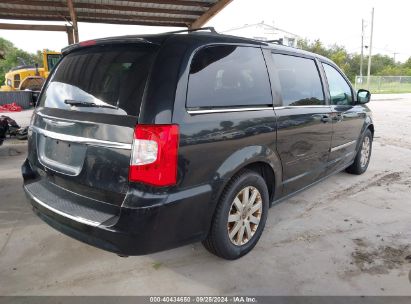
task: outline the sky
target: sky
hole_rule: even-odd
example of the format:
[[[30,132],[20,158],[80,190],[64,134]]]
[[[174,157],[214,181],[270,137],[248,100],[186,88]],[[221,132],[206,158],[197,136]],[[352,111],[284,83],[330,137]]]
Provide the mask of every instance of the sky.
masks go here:
[[[408,37],[408,33],[411,28],[411,19],[409,15],[411,11],[411,0],[347,0],[343,1],[321,0],[234,0],[221,12],[207,23],[206,26],[214,26],[217,31],[223,31],[248,24],[253,24],[263,22],[293,33],[311,40],[319,39],[327,45],[337,44],[345,47],[350,52],[360,52],[361,40],[361,20],[364,19],[366,23],[365,34],[365,45],[369,44],[371,21],[371,9],[375,7],[373,46],[373,54],[379,53],[394,57],[394,52],[397,61],[404,61],[411,57],[411,43]],[[13,42],[18,47],[31,53],[44,48],[54,50],[59,50],[67,45],[67,35],[63,32],[16,31],[0,30],[0,36]],[[156,27],[121,25],[79,23],[80,40],[122,35],[164,32],[174,29],[167,27]],[[29,23],[21,21],[0,20],[0,22],[13,23]],[[45,24],[65,24],[56,22],[43,22],[36,23]]]

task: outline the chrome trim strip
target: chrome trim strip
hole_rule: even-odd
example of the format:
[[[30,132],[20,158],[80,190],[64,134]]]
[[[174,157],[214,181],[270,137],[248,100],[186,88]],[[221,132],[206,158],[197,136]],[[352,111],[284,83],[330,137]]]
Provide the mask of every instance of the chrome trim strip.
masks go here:
[[[248,107],[246,108],[230,108],[218,109],[214,109],[200,110],[202,109],[196,110],[188,110],[186,111],[190,114],[202,114],[219,113],[236,112],[255,111],[269,110],[273,110],[273,107]]]
[[[354,144],[358,141],[357,140],[353,140],[353,141],[337,146],[330,149],[330,152],[333,152],[344,148]]]
[[[305,105],[301,106],[275,106],[274,108],[275,110],[279,109],[279,110],[283,109],[287,109],[304,108],[323,108],[331,106],[329,105]]]
[[[43,121],[47,124],[51,125],[55,127],[66,127],[76,125],[74,124],[76,123],[72,122],[59,121],[46,118],[43,118]]]
[[[33,115],[35,114],[38,116],[42,117],[43,120],[48,118],[52,120],[65,121],[70,122],[72,122],[77,123],[75,122],[82,123],[96,123],[88,120],[81,120],[69,118],[65,118],[52,116],[45,114],[39,111],[40,112],[34,112]]]
[[[79,143],[88,145],[93,146],[100,146],[108,148],[115,148],[120,149],[131,150],[132,145],[131,144],[116,142],[102,140],[82,137],[58,133],[33,126],[30,126],[29,129],[39,134],[41,134],[47,137],[64,141]]]
[[[48,118],[54,120],[58,119],[60,121],[62,120],[72,122],[84,122],[88,123],[90,121],[86,121],[82,120],[83,121],[72,119],[64,118],[51,116],[43,113],[39,111],[34,113],[33,112],[33,116],[35,114],[43,118],[43,120]]]
[[[100,225],[102,223],[93,221],[78,216],[74,216],[54,208],[46,204],[34,196],[29,190],[25,189],[27,194],[36,202],[43,207],[55,213],[68,218],[77,222],[89,225],[90,226],[96,227]]]

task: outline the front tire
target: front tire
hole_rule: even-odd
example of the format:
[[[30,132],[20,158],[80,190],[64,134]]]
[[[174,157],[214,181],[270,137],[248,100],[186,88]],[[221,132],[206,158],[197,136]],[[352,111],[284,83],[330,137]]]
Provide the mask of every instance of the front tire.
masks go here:
[[[221,196],[214,215],[209,233],[203,244],[207,250],[216,255],[225,259],[232,260],[237,259],[246,254],[254,248],[258,241],[264,228],[269,207],[269,196],[267,186],[262,176],[251,170],[244,170],[232,178],[232,179],[226,187]]]
[[[364,173],[367,169],[370,161],[372,149],[372,145],[373,137],[371,131],[367,129],[362,140],[359,151],[358,151],[353,164],[346,169],[346,172],[353,174],[360,175]]]

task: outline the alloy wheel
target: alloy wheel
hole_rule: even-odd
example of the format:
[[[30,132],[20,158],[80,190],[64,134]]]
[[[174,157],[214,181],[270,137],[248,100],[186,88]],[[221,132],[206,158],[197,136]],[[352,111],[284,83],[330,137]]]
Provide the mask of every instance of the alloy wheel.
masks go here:
[[[261,195],[258,189],[251,186],[247,186],[238,193],[234,199],[229,211],[227,229],[230,241],[235,245],[240,246],[248,243],[256,232],[261,219],[263,204]]]
[[[368,162],[370,154],[371,144],[370,138],[367,136],[366,136],[363,141],[361,149],[361,153],[360,164],[362,168],[366,166]]]

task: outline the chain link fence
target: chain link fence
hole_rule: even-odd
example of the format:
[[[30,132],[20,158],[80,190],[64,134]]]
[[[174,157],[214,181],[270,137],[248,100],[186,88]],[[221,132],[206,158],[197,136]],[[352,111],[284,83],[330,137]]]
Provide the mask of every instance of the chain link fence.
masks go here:
[[[411,76],[370,76],[369,86],[367,80],[368,76],[355,76],[355,89],[367,89],[373,93],[411,93]]]

